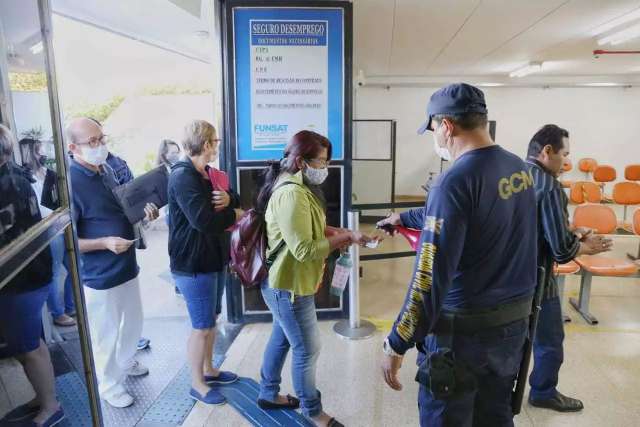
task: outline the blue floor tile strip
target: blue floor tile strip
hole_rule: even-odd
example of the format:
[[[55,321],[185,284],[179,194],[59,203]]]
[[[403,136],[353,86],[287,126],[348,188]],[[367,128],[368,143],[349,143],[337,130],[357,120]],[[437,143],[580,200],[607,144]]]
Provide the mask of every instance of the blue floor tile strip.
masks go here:
[[[247,378],[240,378],[237,382],[217,388],[227,399],[228,403],[232,406],[246,419],[254,426],[259,427],[288,427],[292,426],[309,427],[314,426],[308,421],[298,412],[291,410],[262,410],[257,404],[259,386],[253,379]]]
[[[79,375],[75,372],[72,372],[56,377],[56,388],[59,401],[65,412],[66,418],[57,426],[64,427],[86,427],[92,425],[92,419],[88,399],[88,395],[83,381]]]
[[[185,365],[163,391],[147,411],[138,425],[153,425],[153,423],[161,423],[164,425],[181,425],[184,421],[194,406],[195,402],[189,395],[191,387],[190,371],[187,365]],[[214,367],[220,367],[225,359],[225,355],[214,355]]]

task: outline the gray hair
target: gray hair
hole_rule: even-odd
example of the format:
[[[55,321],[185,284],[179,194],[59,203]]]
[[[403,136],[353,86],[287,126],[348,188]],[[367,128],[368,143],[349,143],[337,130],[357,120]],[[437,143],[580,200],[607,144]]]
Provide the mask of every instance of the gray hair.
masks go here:
[[[216,135],[216,130],[214,126],[206,121],[202,120],[194,120],[185,126],[184,131],[184,135],[182,141],[182,145],[186,153],[192,156],[197,156],[201,154],[206,143],[214,139]]]
[[[0,124],[0,164],[3,164],[7,161],[12,159],[13,155],[13,151],[15,143],[15,138],[12,132],[9,128],[2,124]]]

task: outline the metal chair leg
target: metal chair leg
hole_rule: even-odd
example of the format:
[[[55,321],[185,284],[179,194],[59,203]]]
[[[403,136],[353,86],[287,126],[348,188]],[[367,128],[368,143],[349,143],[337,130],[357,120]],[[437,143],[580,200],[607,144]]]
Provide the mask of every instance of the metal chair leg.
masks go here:
[[[640,243],[639,245],[637,255],[634,255],[630,253],[627,253],[627,257],[633,261],[635,261],[640,260]]]
[[[556,282],[558,287],[559,297],[561,305],[561,310],[562,314],[563,322],[571,322],[571,318],[567,315],[565,313],[564,303],[563,300],[565,284],[565,275],[559,275],[557,276],[556,277]]]
[[[581,277],[581,282],[579,295],[579,299],[577,302],[573,297],[569,300],[574,309],[580,313],[587,323],[594,325],[598,323],[597,318],[590,313],[589,310],[590,295],[592,279],[593,275],[587,271],[583,270]]]

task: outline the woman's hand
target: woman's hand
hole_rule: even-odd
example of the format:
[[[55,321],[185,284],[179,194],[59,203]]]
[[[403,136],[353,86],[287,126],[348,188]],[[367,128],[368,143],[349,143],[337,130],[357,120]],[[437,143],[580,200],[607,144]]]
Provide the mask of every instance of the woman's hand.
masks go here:
[[[358,244],[362,246],[363,246],[367,243],[373,240],[371,237],[367,236],[362,233],[358,231],[350,231],[350,236],[352,245],[353,244]]]
[[[342,233],[346,233],[350,231],[349,230],[342,228],[334,227],[327,225],[325,228],[325,237],[331,237]]]
[[[236,222],[244,215],[245,211],[241,209],[236,209],[238,208],[234,209],[234,210],[236,217]]]
[[[230,205],[230,197],[228,193],[224,191],[213,191],[212,193],[213,195],[212,202],[215,208],[218,209],[223,209]]]

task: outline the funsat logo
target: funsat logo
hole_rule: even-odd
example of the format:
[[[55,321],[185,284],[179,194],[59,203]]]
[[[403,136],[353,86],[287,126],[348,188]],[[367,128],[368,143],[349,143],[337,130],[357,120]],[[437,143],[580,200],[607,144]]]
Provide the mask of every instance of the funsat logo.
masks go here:
[[[255,133],[261,135],[270,135],[272,136],[286,134],[288,130],[288,125],[284,124],[255,124],[254,129]]]

